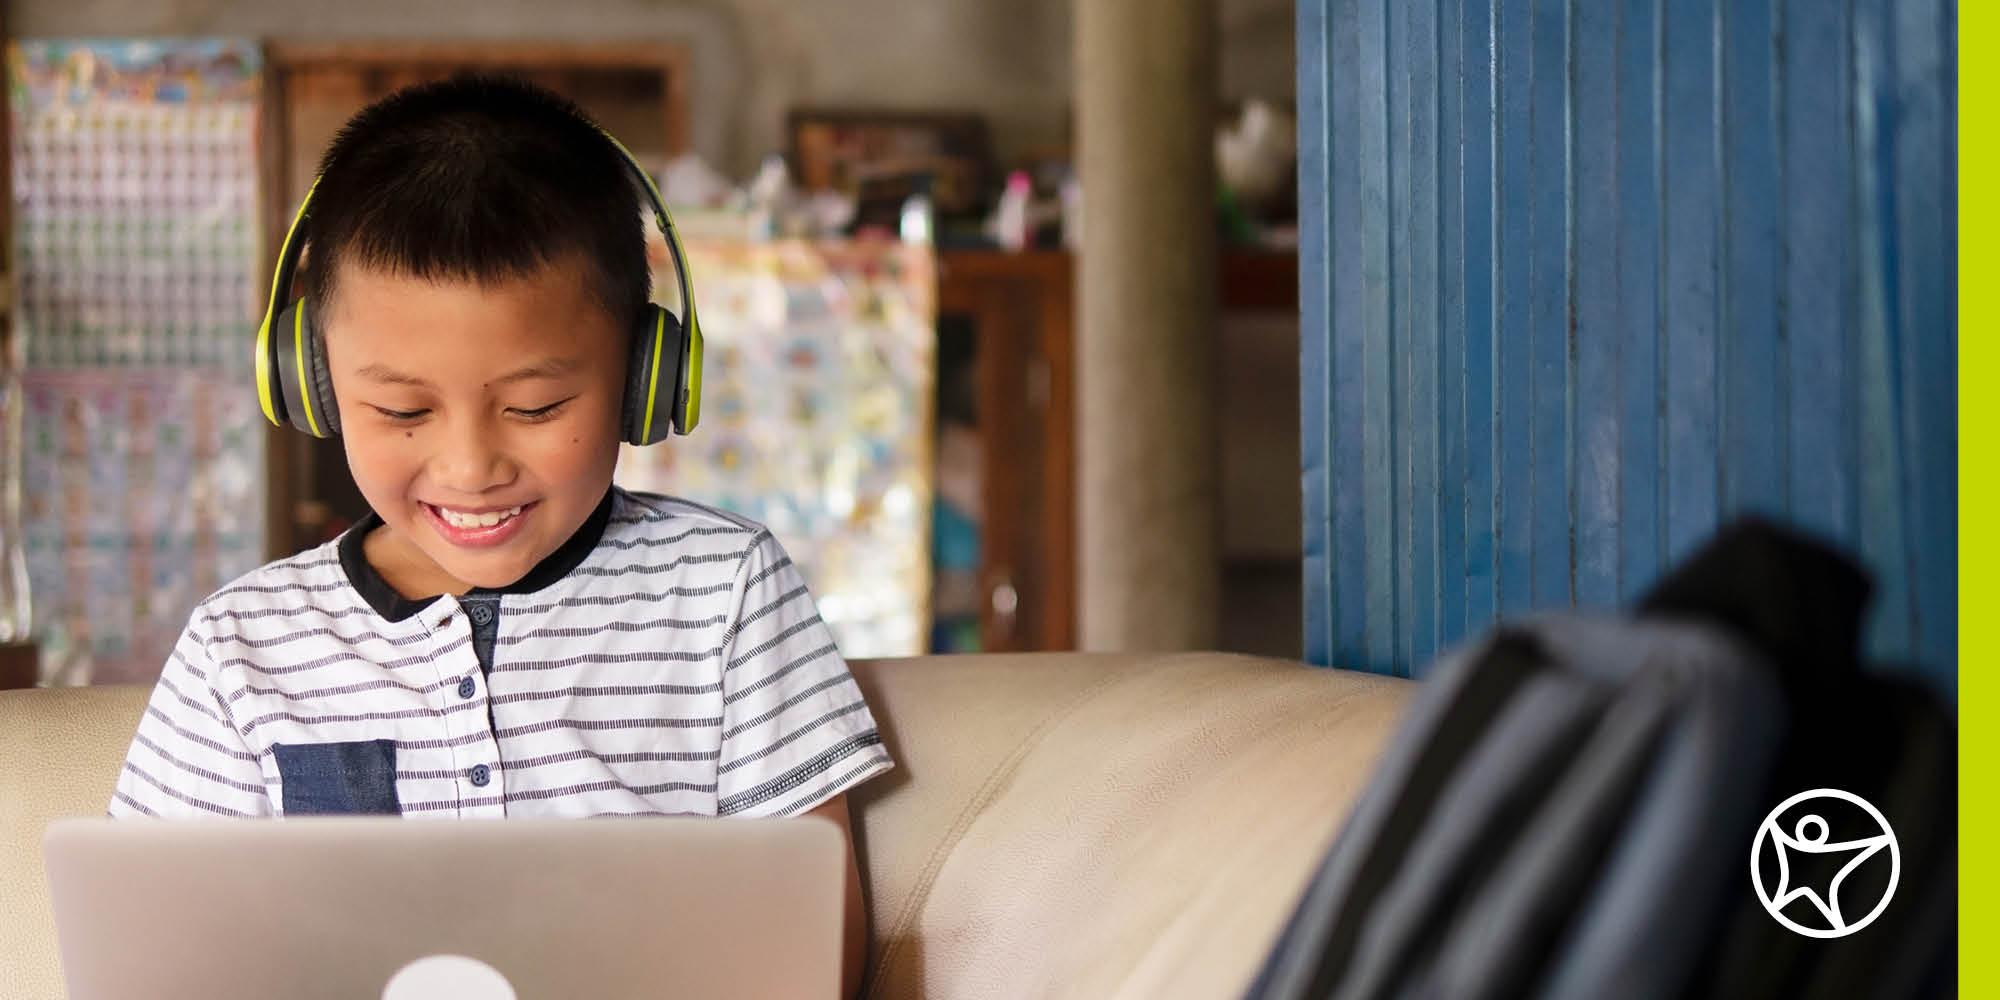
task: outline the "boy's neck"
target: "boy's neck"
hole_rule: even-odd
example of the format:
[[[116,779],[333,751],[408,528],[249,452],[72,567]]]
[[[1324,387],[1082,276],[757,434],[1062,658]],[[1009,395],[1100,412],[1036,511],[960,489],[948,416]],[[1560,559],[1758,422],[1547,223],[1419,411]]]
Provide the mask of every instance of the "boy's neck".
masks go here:
[[[426,600],[446,594],[462,595],[472,590],[473,586],[444,573],[409,540],[403,537],[387,524],[377,523],[363,538],[363,552],[368,564],[390,588],[407,601]]]

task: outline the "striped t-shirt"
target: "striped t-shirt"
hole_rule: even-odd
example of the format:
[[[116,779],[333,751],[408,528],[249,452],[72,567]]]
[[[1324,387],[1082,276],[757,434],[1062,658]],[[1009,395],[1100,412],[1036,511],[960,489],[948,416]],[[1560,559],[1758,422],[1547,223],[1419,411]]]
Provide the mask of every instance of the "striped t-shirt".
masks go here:
[[[376,812],[420,817],[587,816],[642,814],[766,816],[800,814],[892,766],[872,716],[797,570],[768,531],[746,519],[681,500],[614,489],[569,542],[511,588],[410,602],[393,591],[362,557],[362,538],[380,522],[372,517],[334,542],[256,570],[209,597],[195,610],[150,699],[108,808],[112,815],[188,816]]]

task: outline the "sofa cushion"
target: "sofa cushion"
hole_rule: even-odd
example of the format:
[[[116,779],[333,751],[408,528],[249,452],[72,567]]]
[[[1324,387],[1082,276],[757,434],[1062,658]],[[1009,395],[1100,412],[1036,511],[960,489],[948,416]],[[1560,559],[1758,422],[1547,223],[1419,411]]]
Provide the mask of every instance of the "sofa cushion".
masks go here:
[[[882,662],[857,672],[901,768],[855,792],[857,831],[870,890],[876,958],[869,995],[877,998],[1045,996],[1236,996],[1247,985],[1366,778],[1413,688],[1395,679],[1222,654],[1084,656],[1037,654]]]

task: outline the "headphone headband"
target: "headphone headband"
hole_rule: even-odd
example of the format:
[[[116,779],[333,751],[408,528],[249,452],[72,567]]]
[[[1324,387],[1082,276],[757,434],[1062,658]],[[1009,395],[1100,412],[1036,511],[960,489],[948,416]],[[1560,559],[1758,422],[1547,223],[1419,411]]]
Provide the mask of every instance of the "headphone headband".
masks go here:
[[[699,420],[703,341],[686,264],[686,255],[662,193],[653,179],[624,144],[609,132],[600,127],[599,132],[617,151],[638,182],[654,212],[657,224],[666,242],[680,291],[682,324],[689,346],[686,398],[681,402],[686,411],[681,433],[690,432]],[[649,391],[645,405],[644,426],[652,425],[658,384],[657,371],[648,380]],[[654,359],[657,365],[660,344],[656,343]]]
[[[297,237],[320,178],[316,176],[287,229],[273,275],[269,300],[259,328],[255,359],[256,377],[260,407],[269,421],[282,426],[283,421],[278,417],[273,392],[275,373],[271,371],[272,362],[269,348],[273,322],[277,318],[282,303],[288,301],[292,277],[302,250],[302,241]]]

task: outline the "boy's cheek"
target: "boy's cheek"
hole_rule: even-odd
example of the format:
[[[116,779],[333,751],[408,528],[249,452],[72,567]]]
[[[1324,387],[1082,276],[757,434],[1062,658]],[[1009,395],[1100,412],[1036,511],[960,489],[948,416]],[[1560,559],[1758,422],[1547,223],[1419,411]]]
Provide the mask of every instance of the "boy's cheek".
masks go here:
[[[400,502],[408,493],[421,463],[395,446],[404,439],[399,431],[392,440],[385,440],[378,431],[362,431],[341,436],[350,472],[358,489],[374,510],[393,521],[398,515]]]
[[[569,475],[584,475],[592,479],[603,478],[605,486],[615,466],[621,443],[620,410],[600,403],[579,409],[572,420],[560,422],[562,426],[550,428],[557,432],[548,436],[540,443],[549,453],[545,461],[551,466],[566,467]]]

